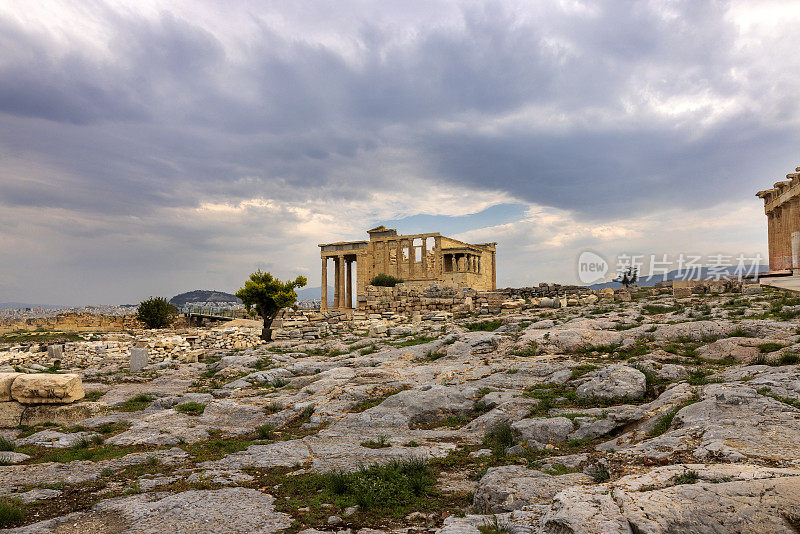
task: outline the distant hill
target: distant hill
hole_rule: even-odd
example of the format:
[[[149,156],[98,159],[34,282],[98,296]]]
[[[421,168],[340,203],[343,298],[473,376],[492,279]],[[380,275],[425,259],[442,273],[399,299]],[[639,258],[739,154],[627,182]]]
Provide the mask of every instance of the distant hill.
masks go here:
[[[47,305],[34,304],[15,302],[0,302],[0,310],[5,309],[35,308],[38,307],[48,309],[55,309],[61,306]]]
[[[218,291],[206,290],[195,290],[174,296],[168,301],[174,306],[179,307],[187,304],[202,303],[220,303],[241,304],[241,300],[233,294]]]
[[[687,270],[682,271],[674,270],[665,275],[658,275],[650,277],[643,277],[636,281],[635,285],[641,287],[653,287],[657,282],[690,279],[706,279],[710,277],[708,267],[702,267],[687,276]],[[591,289],[601,289],[609,287],[615,289],[623,286],[618,282],[605,282],[587,286]],[[735,276],[736,267],[732,266],[720,271],[729,273],[731,277]],[[769,269],[767,265],[759,265],[759,272],[767,272]]]
[[[319,300],[321,297],[321,285],[316,287],[307,287],[294,290],[298,296],[298,300]],[[332,286],[328,286],[328,300],[333,303],[333,298],[334,290]]]

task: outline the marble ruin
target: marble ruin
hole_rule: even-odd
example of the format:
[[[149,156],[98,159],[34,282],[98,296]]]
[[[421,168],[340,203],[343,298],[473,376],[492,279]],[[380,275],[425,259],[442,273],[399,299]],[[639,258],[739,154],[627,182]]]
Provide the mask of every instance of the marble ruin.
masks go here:
[[[328,308],[328,262],[333,259],[334,269],[334,308],[345,309],[363,308],[366,302],[366,288],[372,278],[380,273],[400,278],[409,286],[422,288],[437,284],[447,287],[492,290],[496,289],[496,243],[470,244],[434,233],[399,235],[396,230],[380,226],[367,231],[370,241],[338,242],[320,245],[322,262],[321,305],[323,309]],[[356,267],[355,304],[353,297],[353,263]]]
[[[772,188],[760,191],[755,195],[764,200],[765,213],[768,219],[768,232],[769,266],[770,271],[777,271],[795,268],[800,268],[800,167],[796,167],[795,172],[786,175],[786,180],[782,180],[775,183]]]

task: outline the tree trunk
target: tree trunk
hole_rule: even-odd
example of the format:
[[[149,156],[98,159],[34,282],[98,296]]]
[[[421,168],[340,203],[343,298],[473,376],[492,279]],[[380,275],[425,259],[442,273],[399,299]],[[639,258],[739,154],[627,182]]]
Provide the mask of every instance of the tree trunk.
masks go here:
[[[271,327],[276,314],[269,316],[262,316],[264,323],[262,330],[261,338],[267,341],[271,341],[272,331]]]

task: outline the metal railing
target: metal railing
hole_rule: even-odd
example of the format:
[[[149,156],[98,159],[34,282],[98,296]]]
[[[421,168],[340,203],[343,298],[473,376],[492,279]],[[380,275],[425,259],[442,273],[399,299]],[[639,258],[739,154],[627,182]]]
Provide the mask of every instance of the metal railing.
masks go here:
[[[188,315],[192,315],[208,317],[215,317],[235,319],[238,318],[249,318],[246,309],[228,308],[191,305],[184,305],[179,309],[181,314]]]

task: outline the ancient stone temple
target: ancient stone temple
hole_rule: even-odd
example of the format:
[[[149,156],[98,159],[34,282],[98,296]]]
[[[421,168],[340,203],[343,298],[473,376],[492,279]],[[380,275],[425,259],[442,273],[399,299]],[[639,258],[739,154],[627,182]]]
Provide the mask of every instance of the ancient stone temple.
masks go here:
[[[496,290],[496,243],[470,244],[434,233],[398,235],[396,230],[381,226],[368,230],[369,241],[338,242],[320,245],[322,264],[322,308],[328,308],[328,262],[333,259],[334,308],[352,309],[365,293],[365,288],[373,277],[379,274],[387,274],[404,280],[407,285],[421,287],[437,283],[443,286],[481,290]],[[356,269],[355,296],[353,292],[353,265]]]
[[[775,271],[794,268],[800,270],[800,166],[795,173],[787,174],[785,180],[777,181],[771,189],[759,191],[756,196],[763,199],[768,222],[769,269]]]

